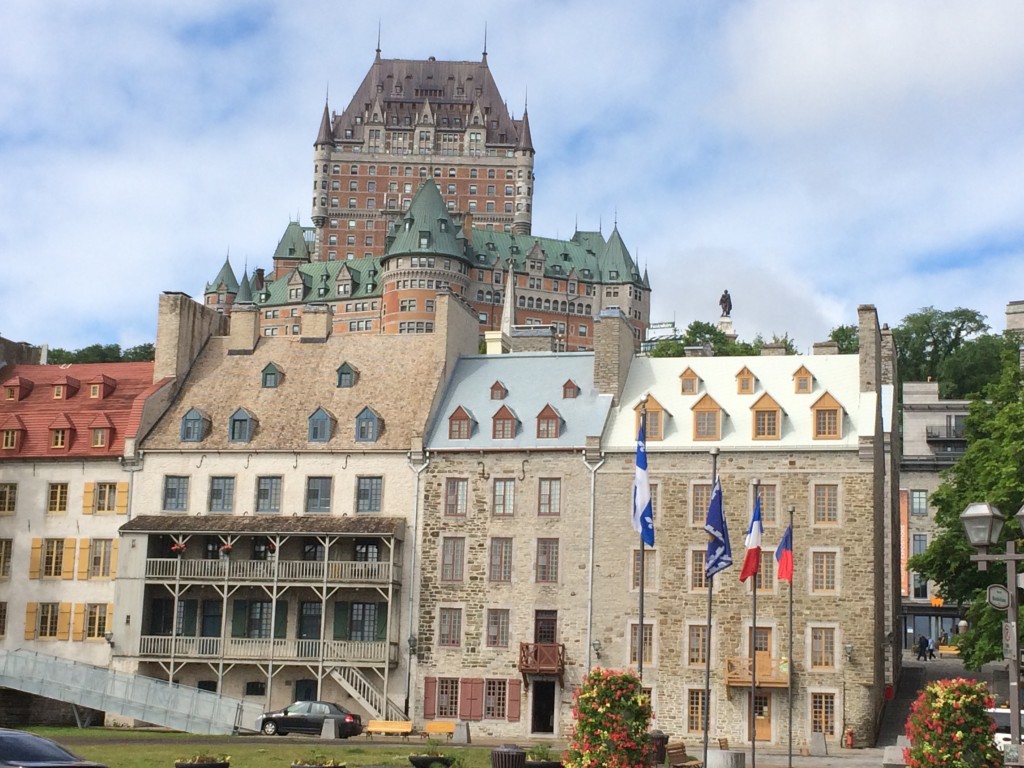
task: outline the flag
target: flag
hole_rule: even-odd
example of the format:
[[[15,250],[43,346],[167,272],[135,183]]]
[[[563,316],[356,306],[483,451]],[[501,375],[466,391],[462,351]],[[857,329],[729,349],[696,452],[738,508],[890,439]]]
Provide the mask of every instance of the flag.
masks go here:
[[[709,538],[705,561],[705,577],[709,578],[732,565],[731,549],[723,507],[721,484],[716,477],[704,527],[705,531],[709,534]]]
[[[634,530],[641,534],[642,540],[648,547],[654,547],[653,512],[647,465],[645,430],[646,414],[641,412],[638,436],[633,489],[633,504],[632,517]]]
[[[778,579],[788,581],[792,586],[793,580],[793,569],[794,571],[792,536],[792,527],[788,526],[776,550],[775,556],[777,563]]]
[[[756,498],[750,524],[745,539],[745,544],[747,549],[739,579],[744,581],[751,576],[758,574],[761,552],[761,540],[763,531],[761,509],[760,494]]]

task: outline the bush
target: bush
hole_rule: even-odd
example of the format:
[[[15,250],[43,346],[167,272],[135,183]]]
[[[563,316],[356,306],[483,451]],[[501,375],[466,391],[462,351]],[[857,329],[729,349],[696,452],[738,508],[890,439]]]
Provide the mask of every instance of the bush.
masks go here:
[[[993,736],[995,724],[985,709],[992,707],[993,700],[985,684],[962,678],[937,681],[926,686],[912,706],[905,732],[911,743],[910,747],[904,749],[904,758],[909,768],[996,768],[1002,765],[1002,756],[994,744]]]
[[[651,747],[648,731],[652,714],[649,697],[643,692],[640,681],[634,673],[595,668],[585,678],[582,686],[576,693],[573,711],[575,723],[565,761],[566,768],[635,768],[647,765]]]

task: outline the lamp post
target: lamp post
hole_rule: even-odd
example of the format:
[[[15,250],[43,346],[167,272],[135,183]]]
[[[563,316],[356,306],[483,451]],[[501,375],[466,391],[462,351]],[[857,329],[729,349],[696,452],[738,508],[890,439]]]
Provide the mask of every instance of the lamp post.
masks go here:
[[[978,563],[979,570],[986,570],[988,562],[1001,562],[1006,564],[1008,600],[1007,615],[1009,669],[1008,673],[1011,743],[1006,747],[1004,766],[1020,766],[1019,753],[1021,736],[1020,705],[1020,666],[1018,632],[1017,563],[1024,559],[1024,553],[1017,554],[1015,538],[1007,540],[1004,554],[987,554],[988,547],[997,544],[1006,518],[993,504],[976,502],[969,505],[959,517],[970,544],[981,552],[971,556],[971,560]],[[1024,525],[1024,506],[1015,516]]]

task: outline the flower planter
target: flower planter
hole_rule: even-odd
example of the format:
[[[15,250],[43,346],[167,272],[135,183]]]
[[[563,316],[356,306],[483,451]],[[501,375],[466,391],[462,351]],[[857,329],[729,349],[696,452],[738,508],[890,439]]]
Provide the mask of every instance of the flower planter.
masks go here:
[[[445,766],[450,766],[454,758],[447,756],[423,755],[409,755],[408,758],[411,764],[416,768],[427,768],[436,763]]]

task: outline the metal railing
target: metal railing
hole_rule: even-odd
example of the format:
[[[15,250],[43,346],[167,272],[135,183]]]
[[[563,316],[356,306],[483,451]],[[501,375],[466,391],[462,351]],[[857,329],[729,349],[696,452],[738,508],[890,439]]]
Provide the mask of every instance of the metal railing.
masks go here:
[[[172,657],[223,658],[228,661],[261,660],[272,658],[278,661],[297,661],[320,658],[322,652],[324,660],[331,663],[340,662],[355,664],[392,664],[397,662],[397,644],[384,641],[360,641],[316,640],[292,638],[228,638],[222,641],[220,637],[200,637],[145,635],[140,638],[139,655],[146,657]]]
[[[146,562],[146,578],[151,580],[222,581],[226,579],[236,581],[259,581],[274,580],[292,583],[318,583],[324,581],[326,568],[326,580],[331,583],[386,584],[401,578],[400,566],[385,562],[348,561],[262,560],[233,559],[229,558],[209,559],[173,557],[169,558],[148,558]]]

